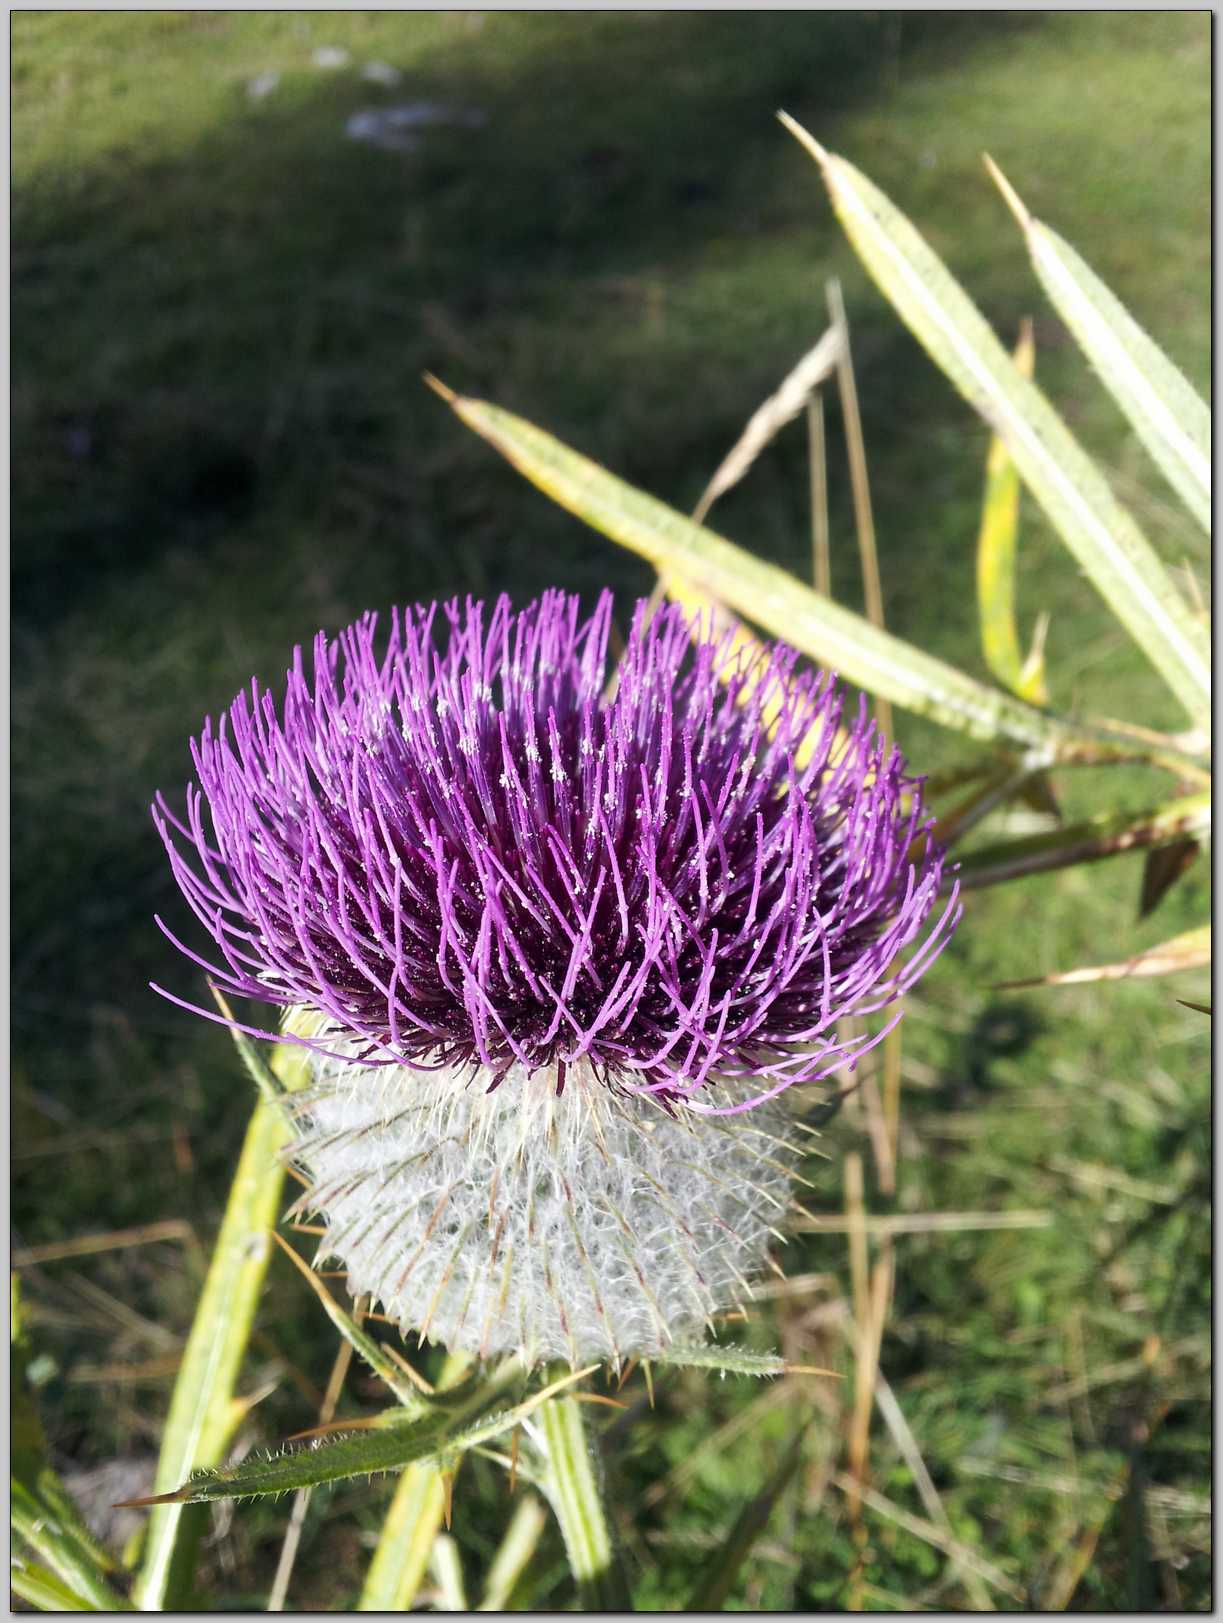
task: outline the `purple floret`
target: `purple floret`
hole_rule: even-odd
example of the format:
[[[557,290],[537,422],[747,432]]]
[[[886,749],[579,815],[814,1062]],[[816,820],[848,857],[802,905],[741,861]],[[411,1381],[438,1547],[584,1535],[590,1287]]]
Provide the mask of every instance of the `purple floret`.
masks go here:
[[[585,1060],[611,1084],[718,1108],[718,1078],[752,1078],[759,1100],[853,1062],[883,1031],[838,1042],[837,1022],[882,1011],[919,977],[946,941],[959,911],[953,893],[936,918],[944,859],[926,832],[920,787],[864,714],[838,739],[843,699],[833,676],[798,670],[795,652],[777,645],[750,663],[724,638],[694,641],[692,618],[677,606],[637,609],[611,697],[606,697],[611,594],[583,621],[577,598],[552,591],[517,614],[506,599],[394,611],[385,644],[370,613],[332,640],[319,633],[310,672],[298,648],[281,706],[255,682],[191,745],[199,786],[188,785],[183,821],[159,798],[153,812],[179,885],[224,960],[203,966],[220,989],[284,1008],[306,1005],[364,1044],[368,1063],[481,1066],[494,1083],[517,1061],[530,1070]]]

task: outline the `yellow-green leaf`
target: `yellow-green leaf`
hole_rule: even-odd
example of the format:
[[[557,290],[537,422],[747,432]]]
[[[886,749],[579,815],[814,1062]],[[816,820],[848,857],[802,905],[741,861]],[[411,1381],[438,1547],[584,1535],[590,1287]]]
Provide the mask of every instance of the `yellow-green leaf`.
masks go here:
[[[992,436],[987,456],[985,496],[977,552],[978,605],[984,656],[993,675],[1020,697],[1043,707],[1048,701],[1044,677],[1043,649],[1035,649],[1036,658],[1025,662],[1020,649],[1015,609],[1015,583],[1020,497],[1019,474],[1003,438]],[[1028,379],[1033,376],[1035,351],[1031,321],[1026,320],[1014,354],[1016,368]]]

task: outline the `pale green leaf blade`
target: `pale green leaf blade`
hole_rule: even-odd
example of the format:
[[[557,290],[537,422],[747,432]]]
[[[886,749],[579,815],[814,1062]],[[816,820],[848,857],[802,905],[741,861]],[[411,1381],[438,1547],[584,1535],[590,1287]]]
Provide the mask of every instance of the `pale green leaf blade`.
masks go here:
[[[509,1611],[512,1594],[537,1548],[547,1522],[547,1513],[536,1494],[521,1494],[517,1506],[487,1572],[484,1593],[476,1609],[481,1612]]]
[[[929,354],[1008,446],[1022,477],[1089,578],[1198,724],[1204,723],[1210,712],[1211,679],[1208,637],[1131,516],[1119,505],[1104,477],[1037,386],[1021,376],[982,315],[906,217],[867,178],[845,160],[827,152],[784,114],[782,119],[819,162],[837,214],[865,266]]]
[[[987,159],[988,166],[1024,231],[1036,273],[1050,299],[1158,466],[1204,530],[1210,534],[1212,477],[1211,411],[1190,383],[1074,249],[1050,227],[1032,217],[998,169]]]
[[[960,858],[956,877],[962,890],[980,888],[1037,873],[1063,868],[1207,834],[1211,826],[1211,793],[1204,792],[1139,812],[1110,812],[1051,832],[1000,843],[969,852]]]
[[[85,1540],[78,1536],[74,1516],[66,1517],[14,1475],[10,1479],[10,1524],[12,1532],[48,1570],[57,1584],[63,1586],[77,1601],[75,1610],[121,1611],[130,1609],[106,1581],[100,1564],[92,1550],[92,1539]],[[51,1605],[42,1609],[59,1609]]]
[[[618,478],[520,417],[486,402],[447,395],[458,416],[557,503],[605,535],[650,561],[663,574],[678,573],[699,591],[714,597],[863,689],[969,735],[990,741],[1005,739],[1051,755],[1077,750],[1087,735],[981,683],[808,588],[780,568],[763,561]]]
[[[412,1464],[401,1475],[386,1515],[356,1607],[358,1611],[409,1611],[424,1578],[433,1541],[441,1526],[445,1507],[444,1478],[434,1465]],[[470,1367],[466,1355],[450,1353],[438,1381],[439,1393],[460,1383]]]
[[[356,1609],[365,1612],[409,1611],[422,1584],[435,1537],[441,1526],[444,1509],[444,1485],[441,1473],[431,1465],[417,1463],[404,1470],[390,1504]]]
[[[15,1595],[39,1611],[50,1613],[92,1612],[119,1610],[122,1606],[101,1606],[87,1600],[67,1586],[48,1568],[21,1555],[14,1555],[10,1568],[10,1589]]]
[[[155,1485],[160,1493],[176,1486],[193,1470],[215,1464],[226,1444],[233,1415],[232,1400],[272,1250],[271,1232],[278,1216],[284,1176],[280,1153],[289,1139],[288,1123],[278,1106],[261,1099],[251,1119],[205,1283],[177,1378],[164,1431]],[[151,1515],[136,1592],[137,1604],[145,1610],[169,1609],[190,1584],[199,1521],[183,1523],[182,1506],[159,1505]],[[275,1049],[271,1065],[282,1084],[296,1083],[305,1064],[306,1050],[282,1044]]]

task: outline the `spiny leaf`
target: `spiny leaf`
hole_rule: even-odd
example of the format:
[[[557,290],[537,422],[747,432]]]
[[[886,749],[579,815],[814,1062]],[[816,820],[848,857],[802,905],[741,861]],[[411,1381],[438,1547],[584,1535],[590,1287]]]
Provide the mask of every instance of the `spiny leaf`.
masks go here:
[[[837,214],[864,264],[928,353],[1006,443],[1022,477],[1089,578],[1198,724],[1204,725],[1210,712],[1210,661],[1208,634],[1176,589],[1154,550],[1041,391],[1018,371],[982,315],[906,217],[867,178],[845,160],[828,152],[784,113],[781,120],[819,162]]]
[[[788,1364],[776,1353],[763,1354],[736,1347],[722,1346],[710,1343],[688,1347],[673,1347],[655,1357],[655,1362],[668,1366],[716,1369],[723,1374],[739,1374],[760,1377],[772,1377],[789,1374],[808,1374],[840,1378],[836,1371],[810,1366],[796,1366]]]
[[[236,1466],[199,1473],[177,1489],[165,1494],[124,1502],[131,1506],[207,1503],[227,1499],[274,1495],[353,1477],[397,1470],[417,1461],[438,1456],[447,1446],[448,1419],[444,1415],[430,1414],[421,1418],[361,1431],[332,1442],[317,1444],[263,1458],[249,1457]]]
[[[1033,218],[999,169],[987,155],[984,162],[1024,232],[1036,273],[1049,297],[1162,472],[1209,535],[1211,522],[1211,411],[1187,380],[1077,253],[1054,230]]]

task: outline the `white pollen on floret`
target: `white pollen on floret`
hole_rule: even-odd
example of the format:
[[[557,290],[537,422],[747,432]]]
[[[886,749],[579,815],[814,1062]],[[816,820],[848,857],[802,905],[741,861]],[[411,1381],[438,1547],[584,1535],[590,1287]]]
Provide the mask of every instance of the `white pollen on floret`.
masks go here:
[[[541,756],[537,747],[533,744],[527,744],[524,752],[528,761],[535,763],[541,761]]]
[[[743,1299],[742,1281],[759,1275],[770,1248],[770,1222],[789,1197],[790,1168],[798,1159],[786,1109],[776,1100],[752,1109],[750,1119],[710,1117],[677,1105],[671,1115],[622,1077],[625,1091],[613,1093],[582,1059],[569,1064],[561,1097],[553,1065],[530,1073],[516,1063],[490,1093],[488,1072],[363,1065],[313,1056],[314,1086],[300,1098],[299,1136],[290,1153],[312,1184],[298,1208],[318,1214],[328,1226],[318,1260],[334,1256],[346,1268],[352,1293],[371,1296],[401,1328],[479,1357],[517,1351],[530,1362],[558,1359],[572,1363],[656,1356],[672,1345],[700,1342],[707,1319]],[[721,1105],[745,1097],[741,1084],[723,1081],[710,1091]]]

